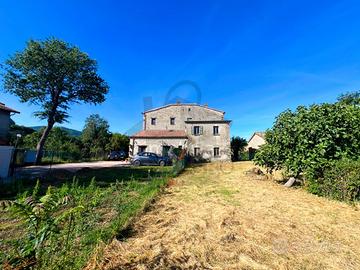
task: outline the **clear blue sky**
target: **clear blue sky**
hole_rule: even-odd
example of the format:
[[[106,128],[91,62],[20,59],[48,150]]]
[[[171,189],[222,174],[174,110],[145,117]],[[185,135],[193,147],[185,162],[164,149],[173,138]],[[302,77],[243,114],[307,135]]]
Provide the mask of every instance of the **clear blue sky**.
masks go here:
[[[77,105],[72,108],[70,122],[64,125],[81,130],[86,117],[92,113],[98,113],[109,121],[112,132],[126,132],[141,120],[141,113],[144,107],[143,97],[152,97],[153,106],[162,106],[168,89],[179,81],[191,80],[201,88],[201,103],[226,111],[226,117],[233,120],[231,134],[248,138],[252,132],[264,130],[272,125],[275,115],[288,108],[292,109],[301,104],[334,101],[340,93],[360,89],[360,1],[172,1],[91,1],[79,0],[73,1],[5,0],[0,2],[0,62],[16,51],[23,49],[28,39],[43,39],[50,36],[58,37],[78,46],[98,61],[99,71],[110,86],[110,92],[105,103],[98,106]],[[43,124],[31,115],[36,108],[18,102],[16,97],[0,92],[0,101],[22,112],[13,118],[17,123],[30,126]],[[180,87],[175,94],[190,101],[196,99],[190,87]]]

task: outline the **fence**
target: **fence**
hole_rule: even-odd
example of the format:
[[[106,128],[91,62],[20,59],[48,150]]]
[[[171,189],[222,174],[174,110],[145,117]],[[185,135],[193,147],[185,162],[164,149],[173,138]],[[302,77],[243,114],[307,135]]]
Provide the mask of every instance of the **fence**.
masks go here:
[[[108,151],[97,151],[96,153],[92,153],[87,157],[82,157],[80,153],[74,152],[52,151],[46,150],[43,151],[42,164],[52,164],[70,162],[92,161],[101,160],[106,160],[108,155]],[[28,165],[32,165],[35,163],[36,155],[36,150],[30,149],[18,149],[20,148],[14,150],[14,155],[12,165],[15,167],[20,167]]]

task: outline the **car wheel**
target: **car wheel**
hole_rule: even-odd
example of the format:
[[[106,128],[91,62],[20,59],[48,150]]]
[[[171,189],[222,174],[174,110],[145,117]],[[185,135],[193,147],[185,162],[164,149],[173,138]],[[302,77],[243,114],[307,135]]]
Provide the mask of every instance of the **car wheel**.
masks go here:
[[[139,160],[136,160],[136,162],[135,160],[133,164],[136,166],[140,166],[141,164]]]
[[[164,162],[163,160],[159,162],[160,167],[161,166],[165,166],[165,160]]]

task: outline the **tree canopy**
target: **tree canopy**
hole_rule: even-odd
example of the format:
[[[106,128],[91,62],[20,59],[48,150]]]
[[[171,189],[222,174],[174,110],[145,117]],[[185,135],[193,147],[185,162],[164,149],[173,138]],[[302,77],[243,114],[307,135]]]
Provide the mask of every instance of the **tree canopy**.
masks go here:
[[[246,139],[242,138],[238,136],[231,138],[231,142],[230,142],[232,154],[232,161],[236,161],[240,160],[240,157],[241,153],[241,151],[242,153],[247,145],[247,143]]]
[[[297,177],[305,173],[307,177],[314,178],[322,177],[325,168],[331,165],[333,161],[344,159],[357,159],[360,155],[360,108],[358,101],[359,94],[351,93],[340,97],[338,102],[333,103],[315,104],[308,107],[303,106],[299,106],[295,111],[287,110],[278,116],[272,128],[266,131],[266,144],[262,146],[255,156],[255,162],[259,165],[266,166],[270,172],[275,169],[284,169],[288,175]]]
[[[91,58],[77,47],[60,40],[53,38],[42,41],[30,40],[24,50],[16,53],[5,62],[4,90],[19,97],[21,102],[28,102],[37,106],[41,109],[33,114],[43,120],[47,120],[47,127],[45,128],[37,146],[38,153],[36,162],[40,161],[43,147],[51,129],[55,123],[63,123],[69,116],[69,110],[72,105],[76,103],[88,103],[97,104],[103,102],[108,91],[108,85],[97,73],[97,62]]]
[[[85,156],[89,156],[91,154],[95,154],[100,153],[105,151],[109,142],[111,135],[108,122],[97,114],[92,114],[86,119],[84,128],[82,132],[82,141],[84,145],[83,151]]]

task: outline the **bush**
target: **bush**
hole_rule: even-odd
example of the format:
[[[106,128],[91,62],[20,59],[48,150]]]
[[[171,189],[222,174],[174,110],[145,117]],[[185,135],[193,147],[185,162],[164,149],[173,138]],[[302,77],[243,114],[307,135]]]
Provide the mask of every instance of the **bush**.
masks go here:
[[[324,170],[324,177],[317,179],[308,179],[307,187],[310,192],[335,199],[345,201],[353,201],[360,200],[360,160],[356,161],[348,160],[339,160],[341,161],[334,162]]]
[[[257,165],[264,166],[271,172],[274,170],[283,169],[288,176],[300,177],[306,173],[306,178],[316,179],[323,177],[324,169],[334,161],[344,159],[355,159],[360,156],[360,130],[358,126],[360,122],[360,105],[340,101],[332,104],[327,103],[308,106],[310,107],[300,106],[294,111],[288,110],[282,113],[277,117],[273,127],[267,131],[265,137],[267,143],[260,148],[255,157],[255,161]]]

